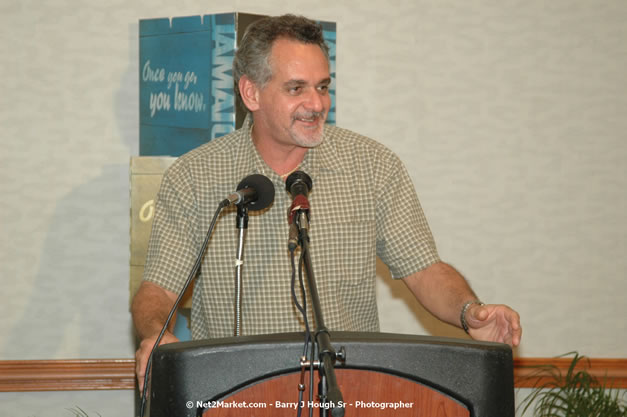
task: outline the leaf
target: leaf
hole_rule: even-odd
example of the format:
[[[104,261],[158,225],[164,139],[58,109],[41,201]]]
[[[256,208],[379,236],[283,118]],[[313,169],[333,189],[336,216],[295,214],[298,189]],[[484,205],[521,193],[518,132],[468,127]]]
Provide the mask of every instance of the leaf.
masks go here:
[[[549,374],[549,381],[535,387],[529,395],[519,405],[523,415],[533,405],[534,417],[627,417],[627,409],[625,403],[616,391],[607,386],[605,380],[601,383],[586,370],[591,366],[589,360],[575,351],[562,356],[574,355],[565,376],[553,365],[545,365],[538,367],[538,372],[536,376]],[[587,365],[582,369],[577,369],[578,362],[585,359]]]
[[[84,410],[77,406],[75,406],[75,408],[66,409],[72,413],[74,417],[89,417],[89,416]],[[98,413],[96,414],[100,417],[103,417]]]

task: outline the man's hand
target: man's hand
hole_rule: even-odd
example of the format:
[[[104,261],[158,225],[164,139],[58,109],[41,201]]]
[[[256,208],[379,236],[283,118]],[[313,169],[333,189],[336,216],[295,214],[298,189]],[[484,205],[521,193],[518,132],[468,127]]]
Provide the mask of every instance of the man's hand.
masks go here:
[[[176,294],[148,281],[143,281],[134,297],[131,309],[132,314],[137,336],[141,341],[140,345],[136,353],[136,373],[140,390],[143,391],[144,379],[148,358],[159,334],[177,298]],[[160,344],[174,343],[179,341],[171,332],[174,326],[175,320],[171,320],[169,327],[169,331],[165,332]]]
[[[148,359],[155,343],[157,339],[158,335],[142,340],[139,348],[136,352],[136,373],[140,391],[143,391],[144,385],[144,380],[146,369]],[[168,331],[166,331],[159,344],[160,345],[177,342],[180,341],[173,334]]]
[[[483,305],[473,304],[466,312],[465,318],[469,329],[468,333],[474,340],[505,343],[513,347],[519,346],[522,334],[522,329],[518,313],[505,305]]]
[[[438,262],[421,271],[402,279],[418,300],[429,312],[444,322],[461,327],[460,318],[460,312],[464,301],[478,299],[464,278],[451,266],[443,262]],[[469,335],[476,340],[506,343],[513,347],[518,346],[521,340],[522,330],[518,313],[506,305],[486,305],[472,304],[465,313],[466,322],[469,328]]]

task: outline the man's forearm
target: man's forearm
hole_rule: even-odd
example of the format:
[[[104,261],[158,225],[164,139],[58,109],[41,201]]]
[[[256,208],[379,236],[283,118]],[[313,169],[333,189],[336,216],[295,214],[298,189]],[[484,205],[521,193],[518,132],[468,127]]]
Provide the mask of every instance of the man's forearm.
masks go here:
[[[176,294],[168,291],[155,284],[148,282],[142,282],[141,286],[133,299],[131,310],[137,335],[141,339],[145,339],[154,336],[160,332],[176,299]],[[169,329],[172,330],[174,325],[174,317],[170,324]]]
[[[428,311],[441,320],[456,326],[460,327],[460,312],[465,302],[478,299],[463,276],[451,266],[443,262],[438,262],[421,271],[403,279],[405,283],[417,299]]]

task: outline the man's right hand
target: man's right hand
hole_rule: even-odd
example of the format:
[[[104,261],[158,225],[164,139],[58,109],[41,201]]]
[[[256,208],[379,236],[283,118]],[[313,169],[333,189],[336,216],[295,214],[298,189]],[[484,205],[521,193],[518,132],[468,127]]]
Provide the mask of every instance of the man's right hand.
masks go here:
[[[136,362],[136,373],[140,392],[143,391],[144,385],[144,379],[146,371],[147,362],[154,345],[157,339],[158,335],[142,340],[135,356]],[[160,345],[178,342],[180,340],[168,331],[166,331],[159,344]]]
[[[143,390],[145,372],[148,359],[155,343],[177,298],[176,294],[148,281],[143,281],[134,297],[131,307],[132,314],[137,336],[142,340],[136,354],[136,373],[140,390]],[[165,332],[159,345],[177,342],[179,341],[171,331],[174,327],[174,319],[169,324],[169,330]]]

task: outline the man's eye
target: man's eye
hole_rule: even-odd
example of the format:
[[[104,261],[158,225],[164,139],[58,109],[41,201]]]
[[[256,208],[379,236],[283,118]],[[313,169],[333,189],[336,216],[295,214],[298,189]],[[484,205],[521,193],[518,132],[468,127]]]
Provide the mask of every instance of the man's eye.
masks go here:
[[[329,90],[329,86],[327,85],[323,85],[318,87],[318,91],[323,92],[321,93],[325,93]]]
[[[302,90],[303,89],[299,86],[294,86],[296,87],[291,87],[289,88],[289,92],[290,94],[295,95],[299,94]]]

